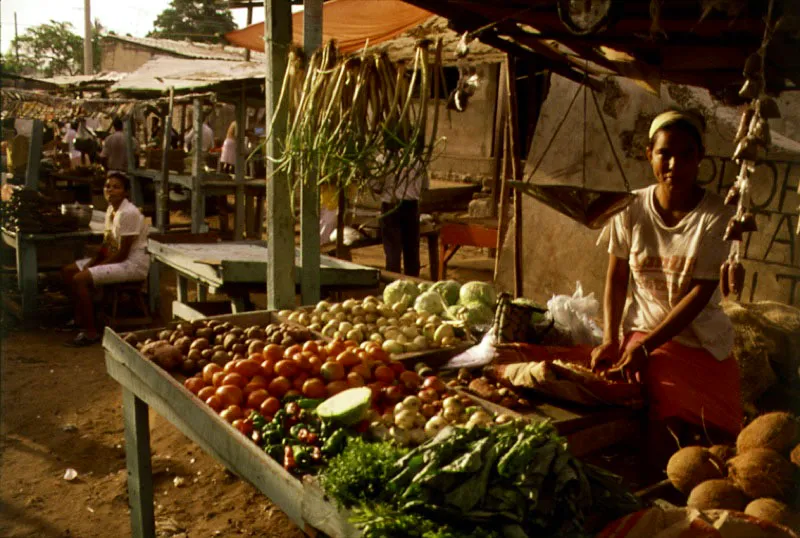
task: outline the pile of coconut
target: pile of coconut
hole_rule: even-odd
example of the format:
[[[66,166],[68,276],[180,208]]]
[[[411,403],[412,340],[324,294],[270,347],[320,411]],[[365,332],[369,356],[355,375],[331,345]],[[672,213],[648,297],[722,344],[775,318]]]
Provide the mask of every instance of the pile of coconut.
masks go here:
[[[800,517],[795,510],[796,500],[795,496],[798,470],[800,462],[800,424],[794,415],[782,412],[774,412],[757,417],[739,434],[735,447],[724,445],[715,445],[709,448],[694,446],[685,447],[674,454],[667,464],[667,476],[674,487],[688,496],[687,506],[698,510],[721,509],[734,510],[796,530],[800,529]]]

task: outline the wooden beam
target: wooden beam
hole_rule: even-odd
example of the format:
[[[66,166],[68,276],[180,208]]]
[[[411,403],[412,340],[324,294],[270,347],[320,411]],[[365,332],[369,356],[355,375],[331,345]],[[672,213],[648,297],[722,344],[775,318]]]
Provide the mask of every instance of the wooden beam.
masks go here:
[[[135,135],[133,124],[133,118],[131,113],[123,121],[123,129],[125,141],[125,148],[127,164],[127,170],[123,171],[127,173],[131,183],[131,200],[134,204],[140,207],[144,205],[142,186],[138,179],[134,173],[138,167],[136,160]]]
[[[156,194],[156,226],[160,233],[166,232],[169,222],[169,153],[171,148],[172,136],[172,121],[174,102],[174,87],[169,87],[169,100],[167,114],[162,119],[162,127],[163,131],[161,173],[161,182],[159,190]]]
[[[300,220],[301,234],[301,246],[300,263],[303,269],[300,282],[302,305],[316,304],[320,299],[320,196],[318,182],[318,171],[313,167],[306,171],[302,181],[300,196],[301,200],[301,216]],[[322,44],[322,0],[304,0],[303,33],[305,55],[309,59]]]
[[[244,88],[241,93],[241,99],[235,104],[236,127],[235,184],[236,182],[235,199],[234,228],[234,240],[242,240],[245,232],[245,213],[246,205],[244,185],[245,177],[246,158],[245,137],[245,120],[247,107],[245,97]]]
[[[38,184],[40,172],[40,165],[42,157],[43,135],[43,122],[38,119],[34,119],[32,123],[31,139],[29,146],[28,159],[25,178],[25,188],[38,190]]]
[[[139,538],[155,537],[153,483],[150,444],[148,406],[129,389],[123,386],[122,391],[124,428],[125,435],[126,462],[128,474],[128,487],[131,527],[131,536]]]
[[[285,136],[287,117],[287,106],[278,107],[282,85],[288,62],[288,54],[292,39],[292,20],[289,0],[268,0],[264,2],[265,20],[265,59],[267,63],[267,74],[265,80],[267,140],[266,147],[268,226],[267,305],[269,309],[293,308],[295,301],[294,256],[285,254],[294,252],[294,220],[289,184],[285,171],[277,169],[275,160],[280,157],[281,145]]]
[[[202,183],[203,173],[203,156],[202,141],[203,127],[201,101],[197,98],[193,100],[193,125],[192,178],[191,209],[191,229],[192,233],[199,233],[203,231],[205,214],[205,200]]]
[[[508,60],[507,57],[500,65],[497,80],[497,88],[495,112],[495,120],[493,136],[493,153],[494,167],[493,165],[491,216],[497,217],[501,198],[502,188],[504,175],[502,167],[503,159],[503,151],[505,136],[506,108],[505,106],[506,88],[505,66]],[[495,264],[495,273],[496,275],[497,262]]]

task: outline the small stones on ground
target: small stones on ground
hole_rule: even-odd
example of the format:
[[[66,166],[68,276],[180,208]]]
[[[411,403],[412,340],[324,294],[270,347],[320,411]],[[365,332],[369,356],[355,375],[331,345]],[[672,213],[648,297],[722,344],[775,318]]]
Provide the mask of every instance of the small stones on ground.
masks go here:
[[[69,424],[65,424],[62,428],[62,431],[70,433],[75,432],[78,430],[78,426],[72,423],[67,423]]]

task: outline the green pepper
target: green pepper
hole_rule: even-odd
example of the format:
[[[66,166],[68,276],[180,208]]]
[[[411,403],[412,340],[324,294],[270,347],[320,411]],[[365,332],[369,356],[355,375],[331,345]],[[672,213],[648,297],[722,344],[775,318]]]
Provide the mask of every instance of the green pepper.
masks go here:
[[[298,434],[300,431],[305,429],[307,435],[308,430],[306,425],[302,423],[297,423],[290,428],[289,433],[291,437],[297,438]]]
[[[337,454],[343,449],[347,441],[348,435],[346,429],[340,429],[333,433],[325,442],[322,447],[322,453],[329,456]]]
[[[316,409],[325,399],[303,398],[297,400],[297,404],[299,405],[301,409]]]
[[[292,445],[292,449],[297,466],[307,466],[311,465],[314,461],[312,457],[312,451],[310,447],[303,445]]]

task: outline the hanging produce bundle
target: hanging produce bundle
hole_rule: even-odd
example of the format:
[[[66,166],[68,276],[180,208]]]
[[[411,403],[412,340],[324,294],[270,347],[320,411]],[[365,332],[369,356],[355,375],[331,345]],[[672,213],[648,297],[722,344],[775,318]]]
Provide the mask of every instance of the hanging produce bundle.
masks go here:
[[[383,184],[387,177],[395,177],[396,192],[401,192],[415,181],[431,159],[436,140],[441,73],[441,39],[431,49],[432,41],[424,39],[417,44],[411,64],[392,62],[385,53],[341,58],[331,42],[307,60],[295,51],[291,53],[283,84],[279,106],[288,107],[286,138],[282,140],[283,150],[276,162],[276,171],[284,171],[294,186],[311,182],[339,191],[373,189]],[[433,109],[432,123],[428,126],[428,107]]]
[[[771,143],[771,138],[768,120],[782,116],[775,100],[766,94],[765,60],[767,48],[775,27],[769,16],[767,22],[764,38],[758,51],[750,55],[745,62],[744,71],[745,81],[739,92],[740,96],[751,100],[742,114],[734,141],[736,145],[732,158],[740,167],[739,174],[727,194],[725,204],[737,207],[736,215],[729,221],[724,238],[732,243],[728,259],[723,264],[720,270],[720,284],[722,293],[726,296],[731,293],[738,295],[744,290],[745,271],[741,261],[741,245],[745,233],[757,231],[757,225],[755,215],[752,210],[751,191],[751,175],[755,170],[756,163],[768,149]],[[770,15],[772,10],[770,3]]]

